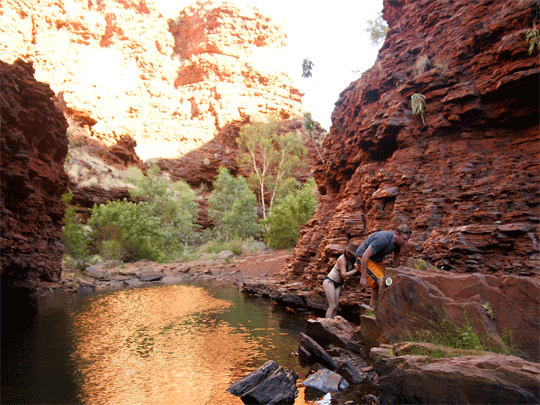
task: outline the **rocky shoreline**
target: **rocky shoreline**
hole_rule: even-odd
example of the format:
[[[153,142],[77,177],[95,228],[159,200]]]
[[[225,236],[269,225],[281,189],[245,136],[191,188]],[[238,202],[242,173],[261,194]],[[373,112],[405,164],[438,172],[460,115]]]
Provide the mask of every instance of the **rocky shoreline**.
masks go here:
[[[451,283],[455,299],[471,288],[485,299],[489,296],[492,306],[491,319],[486,315],[492,328],[497,328],[496,319],[505,320],[509,315],[500,311],[500,298],[496,297],[497,290],[520,302],[519,290],[526,289],[534,302],[534,290],[539,288],[538,283],[533,280],[511,276],[498,280],[495,276],[475,275],[458,275],[445,272],[428,271],[420,272],[405,268],[388,270],[394,281],[392,288],[393,300],[385,299],[391,294],[384,294],[375,313],[369,313],[362,301],[356,303],[355,312],[345,299],[345,307],[360,322],[351,322],[340,315],[332,320],[315,317],[323,316],[326,305],[323,292],[311,290],[300,281],[288,282],[280,270],[291,255],[289,251],[277,252],[267,249],[237,257],[230,251],[188,262],[180,260],[164,264],[147,261],[120,265],[101,262],[89,266],[82,272],[66,268],[59,283],[40,283],[36,294],[83,293],[154,285],[199,282],[238,288],[242,293],[270,298],[278,304],[294,310],[313,314],[299,343],[299,357],[312,371],[319,390],[329,389],[339,404],[356,403],[447,403],[492,403],[496,404],[519,403],[537,403],[540,399],[540,364],[528,357],[451,349],[434,345],[403,342],[391,343],[386,338],[396,332],[390,314],[398,320],[402,314],[398,308],[391,308],[390,301],[399,301],[404,312],[418,310],[405,303],[403,293],[422,295],[418,287],[428,285],[427,292],[445,291],[444,283]],[[534,323],[534,316],[521,310],[521,317]],[[504,302],[507,310],[516,312],[515,303]],[[446,292],[445,305],[451,308],[450,294]],[[408,328],[407,319],[400,319],[401,328]],[[437,287],[428,286],[436,280],[440,283]],[[527,328],[517,325],[525,336]],[[373,392],[365,394],[366,383]],[[474,297],[467,297],[469,308]],[[334,387],[332,381],[341,382]]]
[[[116,263],[112,261],[102,261],[89,265],[83,270],[63,267],[60,281],[54,282],[40,281],[34,292],[38,295],[42,295],[62,293],[84,293],[154,285],[158,283],[164,283],[171,284],[198,281],[208,281],[219,285],[242,288],[244,284],[255,286],[259,283],[263,283],[267,285],[277,285],[283,281],[279,274],[280,269],[291,253],[287,251],[274,251],[270,249],[265,249],[237,257],[231,251],[224,251],[216,255],[204,255],[196,260],[186,261],[181,259],[162,264],[146,260],[142,260],[134,263]],[[260,294],[267,294],[267,289],[260,291]]]

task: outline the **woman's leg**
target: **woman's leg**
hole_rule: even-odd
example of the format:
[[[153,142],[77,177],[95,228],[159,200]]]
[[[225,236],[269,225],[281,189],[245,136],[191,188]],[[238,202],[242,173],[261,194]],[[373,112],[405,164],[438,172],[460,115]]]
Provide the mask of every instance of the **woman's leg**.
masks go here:
[[[325,292],[329,306],[326,312],[326,318],[332,318],[334,311],[337,312],[336,289],[332,281],[325,279],[323,282],[323,288]],[[339,300],[339,295],[337,297]]]
[[[333,318],[337,315],[339,304],[340,293],[342,288],[342,286],[335,288],[335,305],[332,317]]]

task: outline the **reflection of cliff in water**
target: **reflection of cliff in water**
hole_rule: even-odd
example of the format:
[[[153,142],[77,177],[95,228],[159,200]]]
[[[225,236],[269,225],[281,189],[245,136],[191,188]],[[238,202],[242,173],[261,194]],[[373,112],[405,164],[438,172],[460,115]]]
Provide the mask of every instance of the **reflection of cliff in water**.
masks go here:
[[[14,337],[5,351],[20,354],[2,357],[2,400],[10,402],[59,403],[83,403],[87,404],[110,403],[186,403],[209,404],[218,403],[241,404],[240,399],[225,392],[228,386],[271,359],[305,377],[305,372],[291,353],[298,348],[299,334],[304,328],[304,320],[273,305],[267,300],[245,299],[236,289],[175,285],[110,292],[86,297],[65,295],[40,299],[36,306],[37,312],[30,311],[25,324]]]

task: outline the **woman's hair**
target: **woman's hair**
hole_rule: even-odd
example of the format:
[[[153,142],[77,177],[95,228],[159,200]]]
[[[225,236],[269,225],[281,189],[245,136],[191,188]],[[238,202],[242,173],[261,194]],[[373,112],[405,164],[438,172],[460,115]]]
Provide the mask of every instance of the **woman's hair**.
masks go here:
[[[407,225],[403,224],[401,225],[399,225],[396,229],[397,232],[401,234],[406,234],[411,235],[412,231],[411,230]]]

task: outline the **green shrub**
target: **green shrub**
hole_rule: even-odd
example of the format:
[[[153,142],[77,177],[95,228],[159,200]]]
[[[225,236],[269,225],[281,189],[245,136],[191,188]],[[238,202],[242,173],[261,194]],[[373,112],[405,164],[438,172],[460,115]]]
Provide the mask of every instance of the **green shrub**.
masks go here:
[[[415,342],[425,342],[457,349],[474,350],[480,352],[487,351],[500,352],[505,350],[505,348],[495,347],[489,343],[487,337],[477,334],[470,322],[465,310],[463,323],[458,323],[450,319],[444,308],[438,310],[432,309],[433,317],[430,319],[418,319],[420,326],[415,332],[410,334],[409,340]]]
[[[275,249],[291,248],[295,246],[299,238],[300,227],[306,223],[314,214],[317,203],[316,188],[314,180],[310,179],[300,190],[290,193],[283,199],[272,206],[266,219],[262,221],[267,228],[265,235],[265,240],[268,246]]]
[[[221,241],[216,240],[212,240],[207,242],[198,249],[199,253],[217,254],[223,251],[230,251],[237,255],[241,255],[243,252],[243,246],[246,241],[236,239],[235,240]]]
[[[174,243],[186,244],[195,241],[198,236],[195,232],[198,215],[198,205],[196,201],[197,194],[187,183],[180,181],[172,183],[163,176],[159,175],[159,170],[158,166],[153,166],[145,176],[138,168],[132,167],[126,170],[125,179],[137,187],[129,190],[133,199],[143,199],[148,205],[150,215],[157,218],[161,221],[162,232]]]
[[[257,205],[257,200],[255,195],[250,189],[245,178],[240,176],[236,178],[231,175],[228,169],[224,167],[220,167],[213,185],[213,190],[210,195],[208,201],[208,213],[215,226],[214,236],[218,239],[225,240],[255,238],[260,236],[262,227],[258,222]]]
[[[67,205],[64,220],[64,225],[61,232],[61,237],[64,248],[64,252],[69,265],[78,268],[82,268],[86,267],[90,256],[88,246],[89,248],[89,232],[84,226],[81,220],[76,214],[77,206],[70,206],[69,203],[71,202],[73,195],[71,191],[62,195],[62,201]]]
[[[137,203],[129,202],[125,199],[121,201],[115,201],[105,204],[95,205],[92,209],[92,215],[88,223],[93,229],[92,238],[97,242],[97,247],[105,258],[110,259],[128,261],[135,261],[141,259],[147,259],[159,262],[165,261],[166,255],[167,236],[161,227],[160,219],[152,215],[149,205],[145,202]]]

